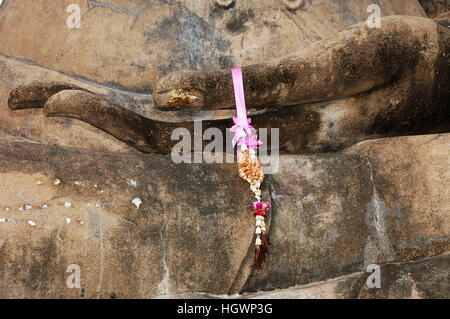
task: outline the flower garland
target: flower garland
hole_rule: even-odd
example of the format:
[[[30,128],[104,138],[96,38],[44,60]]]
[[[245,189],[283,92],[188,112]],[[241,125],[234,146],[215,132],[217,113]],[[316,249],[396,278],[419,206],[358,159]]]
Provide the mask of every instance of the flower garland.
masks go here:
[[[269,247],[270,243],[267,236],[267,231],[265,223],[265,218],[267,218],[271,207],[268,202],[261,202],[261,192],[260,187],[264,179],[264,175],[262,169],[256,150],[263,142],[259,140],[255,128],[251,125],[251,119],[247,117],[241,68],[232,68],[231,70],[233,81],[236,104],[237,116],[233,118],[234,126],[229,130],[235,134],[233,140],[233,147],[237,146],[237,153],[239,176],[249,183],[257,201],[252,203],[251,207],[254,212],[256,231],[255,252],[254,265],[260,269],[266,258],[269,252]]]

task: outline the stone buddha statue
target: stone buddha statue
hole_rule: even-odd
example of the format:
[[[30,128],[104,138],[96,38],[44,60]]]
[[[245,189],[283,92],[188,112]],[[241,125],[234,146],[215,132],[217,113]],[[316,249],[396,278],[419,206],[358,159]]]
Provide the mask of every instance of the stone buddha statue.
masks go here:
[[[448,231],[420,235],[421,243],[409,232],[400,238],[390,236],[393,229],[373,223],[372,218],[401,212],[407,200],[379,190],[380,185],[398,185],[374,174],[370,152],[354,144],[366,140],[400,136],[447,133],[450,129],[450,37],[448,8],[425,1],[385,1],[377,7],[381,16],[379,27],[368,26],[368,18],[378,19],[374,1],[274,0],[79,1],[73,12],[54,0],[37,4],[5,0],[0,6],[0,69],[4,75],[1,80],[0,155],[0,175],[6,182],[0,190],[0,209],[5,216],[0,241],[0,269],[6,269],[0,280],[0,296],[131,297],[171,296],[188,293],[230,294],[290,287],[356,273],[372,261],[381,263],[416,260],[413,256],[433,256],[446,251]],[[289,155],[282,160],[281,175],[268,176],[263,194],[273,202],[273,217],[270,223],[275,252],[264,269],[258,272],[250,267],[253,238],[250,213],[251,194],[234,174],[234,165],[174,164],[168,156],[175,142],[171,133],[182,126],[194,134],[194,121],[202,120],[203,130],[214,127],[225,133],[230,126],[235,107],[230,67],[242,66],[246,104],[256,128],[279,128],[279,152],[286,154],[324,153],[328,155]],[[66,287],[67,265],[78,265],[83,275],[81,287]],[[316,204],[318,188],[307,183],[330,178],[337,181],[321,189],[328,199]],[[343,286],[355,292],[362,278],[357,276],[345,280],[333,293],[345,295]],[[295,214],[289,199],[282,199],[291,191],[297,195],[302,209]],[[290,172],[289,167],[306,166],[312,175],[298,171]],[[286,179],[303,186],[299,191],[283,184]],[[302,217],[297,228],[289,226]]]

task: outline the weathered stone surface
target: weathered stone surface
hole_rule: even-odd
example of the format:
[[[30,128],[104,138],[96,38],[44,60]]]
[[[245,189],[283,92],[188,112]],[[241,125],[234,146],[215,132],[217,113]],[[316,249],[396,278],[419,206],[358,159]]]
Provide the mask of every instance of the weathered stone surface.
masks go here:
[[[448,299],[450,295],[450,254],[404,263],[390,263],[380,266],[380,288],[370,288],[366,285],[371,272],[359,272],[344,276],[304,285],[264,292],[250,293],[239,295],[214,295],[201,293],[192,293],[169,296],[173,299],[214,299],[218,298],[237,299],[376,299],[420,299],[434,299],[439,298]]]
[[[262,271],[252,273],[243,291],[268,290],[293,286],[340,276],[361,270],[364,266],[364,247],[369,231],[365,223],[366,205],[371,199],[372,194],[371,173],[365,159],[355,156],[327,155],[316,155],[312,156],[281,156],[280,171],[270,177],[270,189],[273,205],[272,225],[269,235],[272,242],[270,259]]]
[[[356,298],[356,293],[358,288],[360,289],[363,284],[368,274],[365,274],[361,272],[357,272],[350,275],[304,285],[271,291],[246,294],[240,295],[239,298],[252,299],[298,299],[341,299]]]
[[[448,299],[450,296],[450,255],[443,255],[435,257],[407,263],[391,264],[386,264],[380,267],[380,278],[381,288],[368,288],[366,281],[370,273],[361,272],[349,275],[322,282],[269,292],[263,292],[252,294],[243,294],[240,298],[275,299],[352,299],[395,298],[393,299],[443,298]]]
[[[105,90],[99,87],[80,82],[56,72],[47,70],[44,68],[28,64],[16,59],[11,59],[0,56],[0,68],[2,75],[0,79],[0,130],[8,133],[12,135],[23,137],[35,141],[53,145],[68,146],[107,151],[135,153],[136,151],[132,148],[108,134],[88,124],[75,119],[63,118],[50,119],[44,116],[42,110],[28,109],[13,111],[8,107],[8,97],[11,91],[22,84],[34,81],[45,76],[51,81],[65,82],[73,84],[95,92],[99,94],[105,94]]]
[[[444,134],[381,139],[362,142],[348,149],[345,153],[350,154],[360,154],[368,158],[372,168],[374,184],[373,196],[368,208],[374,211],[373,224],[379,231],[387,233],[388,239],[385,243],[386,256],[399,261],[413,260],[444,253],[450,251],[450,173],[449,169],[450,165],[449,151],[450,147],[450,134]]]
[[[450,184],[448,151],[450,143],[450,134],[373,140],[358,144],[341,155],[281,156],[280,171],[271,177],[269,186],[273,202],[273,217],[270,235],[274,243],[271,257],[263,271],[252,273],[243,291],[269,290],[303,284],[334,277],[364,269],[368,264],[398,261],[408,261],[450,252],[450,229],[448,219],[450,211]]]
[[[448,299],[450,296],[450,255],[440,256],[404,264],[390,264],[384,265],[381,269],[382,278],[381,289],[370,289],[364,285],[358,295],[358,298],[414,298],[412,299],[424,298],[428,299],[433,298],[441,298]]]
[[[3,135],[0,145],[0,218],[6,218],[0,225],[1,261],[0,296],[5,297],[158,297],[195,295],[204,297],[285,288],[343,276],[350,276],[345,285],[338,279],[307,293],[311,296],[324,297],[333,294],[336,285],[342,288],[340,297],[375,297],[361,290],[361,278],[353,275],[366,269],[367,264],[411,261],[449,253],[448,204],[448,160],[443,150],[448,149],[450,134],[429,136],[403,137],[359,143],[344,154],[281,156],[280,171],[267,178],[273,209],[269,231],[273,245],[267,263],[260,272],[251,271],[253,243],[253,219],[249,213],[251,195],[246,184],[239,180],[234,165],[188,164],[174,165],[168,157],[117,154],[48,146]],[[65,284],[67,266],[73,263],[81,266],[83,291],[68,289]],[[402,296],[390,288],[378,296]],[[392,276],[392,287],[397,287],[403,275]],[[142,202],[138,210],[131,201],[138,197]],[[427,297],[431,295],[420,287],[419,295]],[[439,286],[435,294],[441,293],[446,286]],[[132,186],[132,180],[137,181],[137,187]]]
[[[175,165],[167,157],[134,155],[119,155],[74,149],[66,149],[38,144],[9,142],[2,140],[0,144],[0,218],[6,218],[0,225],[0,297],[34,297],[107,298],[111,296],[140,298],[195,291],[224,294],[240,289],[251,268],[252,257],[245,258],[253,245],[253,216],[248,212],[252,194],[245,183],[238,178],[234,165]],[[67,289],[66,280],[69,275],[66,271],[69,264],[80,265],[82,289]],[[137,208],[131,201],[138,197],[143,203]]]
[[[426,13],[429,17],[435,17],[447,12],[450,11],[450,2],[447,0],[419,0],[419,2],[424,9]]]
[[[31,1],[17,1],[5,0],[0,8],[0,32],[2,36],[0,52],[8,55],[27,58],[38,64],[72,75],[77,75],[101,83],[138,91],[150,92],[158,79],[172,71],[227,68],[237,65],[246,65],[289,54],[320,39],[333,34],[350,25],[367,20],[366,8],[372,1],[348,0],[343,3],[325,0],[309,2],[297,10],[290,10],[280,1],[267,0],[249,1],[239,0],[230,8],[218,7],[214,1],[135,1],[120,0],[110,1],[82,1],[78,3],[81,9],[81,28],[69,29],[66,23],[70,15],[67,11],[67,3],[48,0],[40,1],[39,5]],[[383,16],[398,14],[418,16],[426,16],[418,1],[392,0],[383,2]]]

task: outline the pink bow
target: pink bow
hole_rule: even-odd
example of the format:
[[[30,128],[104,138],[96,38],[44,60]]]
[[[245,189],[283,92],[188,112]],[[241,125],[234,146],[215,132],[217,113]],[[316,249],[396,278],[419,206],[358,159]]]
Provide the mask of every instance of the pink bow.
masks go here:
[[[251,124],[250,126],[251,121],[250,117],[246,119],[247,123],[242,126],[239,124],[238,119],[237,117],[232,117],[234,124],[230,129],[230,132],[234,132],[235,134],[232,141],[233,145],[234,148],[240,139],[241,142],[246,136],[253,134],[252,133],[255,129]],[[242,143],[238,145],[242,145]]]

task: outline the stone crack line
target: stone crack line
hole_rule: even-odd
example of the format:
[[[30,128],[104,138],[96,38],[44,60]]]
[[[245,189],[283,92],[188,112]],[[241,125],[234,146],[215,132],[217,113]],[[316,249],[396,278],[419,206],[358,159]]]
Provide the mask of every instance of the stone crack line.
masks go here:
[[[140,17],[143,12],[149,8],[149,6],[146,7],[140,10],[134,10],[119,8],[109,3],[102,2],[90,0],[87,1],[89,10],[101,7],[101,8],[105,8],[110,9],[114,12],[117,13],[124,13],[128,15],[134,16],[134,19],[132,24],[129,29],[133,29],[136,23]]]
[[[131,10],[120,8],[118,8],[113,5],[109,3],[102,2],[90,0],[88,0],[88,6],[89,10],[92,9],[100,7],[107,8],[111,9],[113,12],[119,13],[123,13],[136,16],[142,11],[140,10]]]
[[[388,263],[395,259],[395,252],[387,232],[387,208],[379,196],[374,178],[374,170],[370,159],[366,158],[368,167],[370,172],[370,179],[372,186],[372,199],[366,206],[366,223],[370,230],[371,227],[371,233],[369,236],[373,242],[371,244],[375,244],[376,250],[376,259],[385,258]],[[373,262],[380,262],[378,261],[368,260],[368,255],[370,250],[370,244],[365,244],[364,264],[366,265]]]
[[[163,277],[157,288],[157,294],[161,296],[162,295],[169,295],[170,293],[170,273],[166,260],[167,249],[167,245],[164,234],[166,227],[165,219],[164,218],[160,232],[160,237],[163,253],[162,259],[163,263],[164,273]]]
[[[121,218],[122,221],[131,225],[135,228],[136,228],[137,231],[147,236],[149,236],[156,233],[157,232],[148,232],[141,230],[139,226],[133,222],[128,220],[125,218]]]
[[[103,280],[104,266],[104,244],[103,239],[104,241],[104,235],[102,217],[100,217],[99,232],[100,230],[100,255],[99,268],[100,266],[99,281],[97,287],[97,298],[101,298],[101,292]]]

